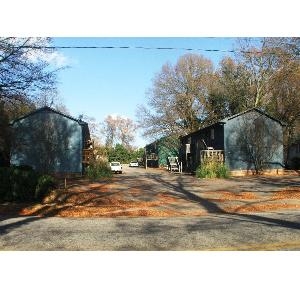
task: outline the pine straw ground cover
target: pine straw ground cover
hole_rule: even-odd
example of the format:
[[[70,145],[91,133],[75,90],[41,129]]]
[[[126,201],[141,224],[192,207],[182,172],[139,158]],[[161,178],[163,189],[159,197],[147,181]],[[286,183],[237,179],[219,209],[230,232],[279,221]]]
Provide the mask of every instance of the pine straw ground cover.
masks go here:
[[[50,216],[73,217],[118,217],[122,216],[131,217],[137,217],[141,216],[152,217],[193,216],[207,215],[208,213],[204,206],[200,202],[196,203],[183,197],[177,197],[172,193],[164,192],[144,191],[139,188],[138,184],[133,187],[127,187],[122,184],[119,179],[110,181],[96,182],[92,183],[87,180],[76,181],[66,189],[58,189],[53,191],[38,204],[26,203],[4,203],[0,205],[0,215],[21,216]],[[263,196],[257,192],[208,191],[202,193],[201,198],[214,204],[221,209],[214,212],[235,213],[245,213],[271,211],[282,209],[300,209],[300,187],[287,187],[281,190],[273,192]],[[151,200],[143,200],[146,193],[151,196]]]

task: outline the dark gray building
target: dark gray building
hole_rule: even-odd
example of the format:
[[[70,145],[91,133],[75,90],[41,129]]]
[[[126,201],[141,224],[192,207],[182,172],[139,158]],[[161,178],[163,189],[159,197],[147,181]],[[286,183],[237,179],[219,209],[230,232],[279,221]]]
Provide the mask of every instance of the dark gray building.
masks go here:
[[[13,138],[11,150],[11,159],[10,161],[12,165],[27,165],[33,167],[36,171],[59,174],[82,173],[86,161],[85,157],[85,152],[89,150],[90,140],[89,128],[87,123],[64,114],[46,106],[13,121],[11,124]]]
[[[283,169],[283,124],[278,120],[268,115],[257,108],[253,108],[243,112],[224,119],[204,128],[180,138],[181,143],[180,156],[183,166],[183,170],[189,172],[195,172],[197,168],[206,157],[214,157],[225,163],[231,171],[241,171],[245,172],[254,170],[258,167],[263,167],[266,169]]]

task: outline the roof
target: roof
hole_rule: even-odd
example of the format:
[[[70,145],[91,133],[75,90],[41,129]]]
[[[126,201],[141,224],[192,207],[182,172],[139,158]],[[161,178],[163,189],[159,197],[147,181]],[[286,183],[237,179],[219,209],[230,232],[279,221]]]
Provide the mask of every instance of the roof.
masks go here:
[[[252,111],[255,111],[265,116],[274,121],[279,123],[281,126],[285,126],[286,124],[262,111],[259,109],[254,107],[254,108],[249,109],[239,113],[233,115],[218,121],[202,128],[196,131],[190,133],[186,135],[180,137],[180,138],[184,138],[189,137],[193,135],[198,133],[198,132],[203,130],[217,125],[221,125],[226,124],[226,122],[244,114],[248,113]]]
[[[279,124],[283,126],[287,125],[285,124],[279,120],[273,117],[259,109],[254,107],[254,108],[249,109],[244,111],[231,116],[222,120],[225,122],[227,122],[227,121],[235,118],[242,115],[252,111],[255,111],[269,118],[274,121],[279,123]]]
[[[88,125],[88,123],[65,114],[61,112],[49,107],[50,106],[44,106],[29,113],[23,116],[12,121],[11,124],[12,125],[16,122],[33,115],[42,111],[47,111],[55,113],[72,120],[76,122],[78,122],[79,125]]]

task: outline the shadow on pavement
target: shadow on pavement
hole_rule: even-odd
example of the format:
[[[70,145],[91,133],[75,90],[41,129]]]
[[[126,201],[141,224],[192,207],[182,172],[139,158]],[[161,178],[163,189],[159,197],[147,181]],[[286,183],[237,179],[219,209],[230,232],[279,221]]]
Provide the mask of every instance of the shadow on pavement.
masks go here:
[[[11,231],[12,230],[36,221],[40,220],[42,218],[38,217],[30,216],[25,218],[23,217],[17,217],[12,219],[17,219],[17,221],[2,225],[1,223],[0,225],[0,235],[3,235]],[[9,219],[7,216],[6,218],[2,217],[1,216],[0,221],[3,221]]]
[[[300,222],[295,222],[273,218],[252,214],[247,214],[231,213],[227,212],[216,204],[189,191],[184,186],[182,179],[182,177],[178,177],[177,180],[172,183],[163,179],[163,176],[159,175],[149,175],[149,177],[160,183],[162,185],[173,190],[170,194],[178,196],[186,200],[192,201],[197,203],[206,209],[207,212],[213,214],[224,214],[224,217],[233,216],[237,216],[244,219],[244,221],[249,221],[257,223],[262,223],[262,224],[279,226],[294,229],[300,229]]]

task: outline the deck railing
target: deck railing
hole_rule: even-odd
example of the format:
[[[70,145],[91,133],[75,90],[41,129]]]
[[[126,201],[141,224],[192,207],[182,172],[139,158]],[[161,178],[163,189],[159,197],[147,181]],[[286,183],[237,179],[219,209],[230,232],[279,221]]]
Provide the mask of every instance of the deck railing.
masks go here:
[[[224,163],[224,150],[201,150],[200,153],[200,161],[202,162],[206,160],[213,160],[222,163]]]

